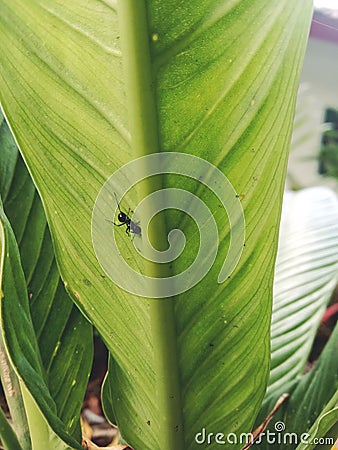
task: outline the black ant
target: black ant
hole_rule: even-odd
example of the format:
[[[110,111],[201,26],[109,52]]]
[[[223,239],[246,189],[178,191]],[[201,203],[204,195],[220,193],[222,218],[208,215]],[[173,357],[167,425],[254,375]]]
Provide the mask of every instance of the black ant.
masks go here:
[[[129,208],[127,213],[123,212],[120,208],[116,193],[114,193],[118,208],[119,212],[117,219],[118,218],[119,223],[112,222],[115,226],[120,227],[124,225],[126,225],[126,233],[129,237],[130,233],[131,233],[135,235],[141,236],[141,228],[138,224],[138,223],[133,222],[129,216],[130,212],[131,212],[130,208]]]

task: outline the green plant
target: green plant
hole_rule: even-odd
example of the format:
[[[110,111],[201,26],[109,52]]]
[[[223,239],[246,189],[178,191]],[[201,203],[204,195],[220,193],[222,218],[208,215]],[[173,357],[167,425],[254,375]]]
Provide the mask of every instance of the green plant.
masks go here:
[[[322,139],[322,145],[321,150],[319,156],[319,173],[337,178],[338,174],[338,111],[332,108],[328,108],[325,112],[324,122],[331,124],[332,129],[327,130],[323,132]]]
[[[78,414],[90,366],[91,327],[66,296],[60,285],[59,272],[70,298],[97,329],[110,351],[109,369],[102,395],[107,418],[117,421],[125,440],[138,450],[198,449],[194,436],[204,428],[215,434],[249,432],[260,409],[269,375],[270,341],[269,337],[273,274],[284,178],[297,86],[311,15],[311,2],[253,0],[145,1],[138,0],[57,2],[48,0],[0,0],[0,99],[4,114],[42,200],[58,266],[51,295],[46,295],[47,310],[60,306],[56,291],[64,300],[69,315],[59,313],[53,341],[38,329],[46,311],[27,297],[37,258],[52,258],[50,244],[44,242],[45,224],[41,206],[30,207],[23,188],[22,204],[27,215],[34,211],[34,222],[28,223],[17,205],[11,216],[7,204],[16,199],[4,191],[16,183],[11,175],[17,157],[12,143],[4,143],[2,183],[6,217],[2,211],[2,333],[13,379],[19,383],[23,401],[19,420],[31,439],[18,438],[22,449],[80,449]],[[164,187],[184,188],[207,203],[215,219],[221,239],[215,263],[206,276],[190,290],[169,298],[142,298],[120,289],[106,276],[95,256],[91,238],[92,213],[99,191],[113,172],[138,157],[159,152],[185,153],[209,161],[228,177],[242,201],[246,224],[246,240],[241,259],[232,275],[221,284],[217,280],[230,244],[231,227],[217,197],[197,181],[168,173],[147,179],[123,198],[123,210],[133,209],[145,195]],[[195,225],[179,211],[167,210],[151,223],[148,235],[158,250],[167,249],[167,230],[181,226],[188,240],[183,254],[172,264],[146,264],[133,245],[142,247],[146,235],[141,215],[142,238],[129,239],[122,230],[113,228],[111,216],[102,221],[102,230],[115,231],[123,258],[140,271],[154,277],[168,277],[183,271],[191,262],[198,247]],[[121,262],[115,254],[110,260],[115,272],[121,271]],[[37,282],[43,292],[44,279],[40,270]],[[52,362],[58,362],[57,375],[51,376]],[[75,349],[80,348],[78,366],[74,360]],[[146,173],[147,167],[139,166],[139,175]],[[115,193],[110,191],[113,211]],[[156,295],[155,281],[149,282]],[[72,407],[71,414],[61,399]],[[20,256],[11,226],[19,244]]]

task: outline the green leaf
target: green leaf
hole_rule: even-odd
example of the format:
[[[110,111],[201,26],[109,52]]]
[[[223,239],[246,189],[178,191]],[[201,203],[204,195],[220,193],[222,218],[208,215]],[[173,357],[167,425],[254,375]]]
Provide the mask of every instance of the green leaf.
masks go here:
[[[13,366],[24,382],[21,382],[21,390],[26,389],[31,392],[39,406],[33,407],[32,401],[28,401],[33,410],[28,410],[25,404],[26,413],[30,428],[33,450],[46,447],[33,446],[39,441],[39,437],[35,435],[31,425],[39,417],[38,422],[45,421],[40,411],[42,410],[48,422],[44,425],[54,434],[53,430],[75,449],[81,447],[65,430],[65,426],[58,417],[56,405],[50,394],[45,381],[45,376],[30,314],[26,286],[23,272],[21,267],[19,254],[13,232],[1,206],[0,211],[1,229],[1,289],[2,293],[1,306],[1,312],[2,332],[8,354],[11,359]],[[23,399],[26,404],[27,398],[31,398],[31,393]],[[67,446],[63,448],[71,448]]]
[[[315,448],[321,448],[321,442],[334,444],[336,437],[335,435],[328,436],[328,431],[333,428],[334,425],[337,425],[338,415],[338,390],[335,396],[330,403],[331,403],[330,408],[325,411],[318,417],[316,421],[310,429],[306,441],[308,442],[300,443],[296,448],[296,450],[309,450]],[[323,442],[320,440],[324,438]],[[317,443],[319,444],[317,447]]]
[[[290,392],[290,398],[273,418],[268,428],[271,432],[275,432],[275,423],[282,421],[286,427],[280,435],[280,441],[269,442],[263,438],[259,448],[268,449],[274,449],[289,450],[294,449],[301,450],[315,447],[315,438],[321,438],[325,436],[332,439],[332,446],[336,437],[330,434],[330,429],[337,423],[338,415],[338,362],[337,355],[338,333],[338,326],[336,326],[319,359],[311,371],[289,385],[284,386],[284,392]],[[262,422],[283,390],[273,393],[266,401],[256,421],[256,425]],[[289,441],[292,433],[297,436],[297,440]],[[303,434],[304,442],[300,442]]]
[[[0,89],[1,103],[44,204],[61,273],[74,299],[100,332],[112,355],[108,378],[111,407],[124,436],[136,450],[192,449],[196,447],[195,436],[204,426],[210,433],[249,431],[262,399],[268,374],[271,294],[283,184],[295,102],[295,94],[311,16],[311,1],[297,3],[260,0],[145,1],[137,0],[72,2],[1,0],[0,41]],[[214,216],[220,237],[219,251],[212,268],[200,283],[176,297],[151,299],[140,298],[118,288],[104,273],[96,258],[91,241],[91,216],[95,201],[104,183],[122,165],[144,155],[160,151],[180,152],[201,157],[211,163],[227,176],[242,200],[246,224],[246,242],[242,257],[233,275],[221,284],[218,280],[230,243],[230,227],[226,213],[211,190],[202,190],[198,181],[171,174],[147,179],[125,197],[119,206],[123,212],[134,208],[144,196],[163,187],[183,188],[205,201]],[[136,249],[144,250],[147,234],[141,210],[139,219],[143,234],[130,241],[124,231],[108,223],[117,207],[113,194],[129,181],[121,177],[114,187],[110,186],[110,200],[100,222],[106,259],[115,273],[121,271],[122,256],[112,253],[111,235],[116,234],[121,254],[134,268],[153,278],[173,276],[189,266],[198,247],[197,226],[178,211],[166,211],[152,222],[149,231],[150,240],[159,251],[167,248],[167,230],[181,226],[186,236],[186,248],[174,264],[147,264]],[[199,174],[210,187],[215,172]],[[146,173],[150,166],[138,166],[139,175]],[[182,168],[196,170],[196,160]],[[130,277],[131,290],[135,289],[134,278]],[[192,202],[191,212],[199,212]],[[208,220],[201,228],[210,229]],[[199,275],[191,272],[190,281]]]
[[[302,374],[306,365],[321,318],[337,284],[338,276],[338,202],[335,193],[327,188],[308,188],[294,193],[290,192],[286,193],[284,201],[278,251],[275,272],[273,309],[271,331],[271,366],[268,395],[282,387]]]
[[[58,415],[66,424],[65,428],[80,439],[79,416],[91,362],[91,337],[90,328],[68,297],[61,285],[53,256],[53,252],[44,214],[32,183],[4,121],[0,128],[1,164],[1,180],[4,187],[2,194],[6,200],[5,204],[13,220],[24,257],[27,281],[30,289],[30,297],[35,299],[29,303],[36,322],[36,331],[40,337],[40,348],[49,387],[56,403]],[[16,367],[26,383],[27,370],[19,363]],[[20,399],[12,400],[12,394],[9,393],[11,412],[15,412],[16,404]],[[6,369],[2,363],[2,369],[7,371],[3,378],[8,384],[9,364]],[[24,427],[21,419],[15,424],[16,428]],[[23,330],[21,339],[32,339],[32,336],[24,336]],[[14,357],[15,361],[20,361],[20,356],[18,352]],[[21,418],[14,414],[12,419],[17,420]],[[6,322],[4,329],[6,334],[8,325]],[[10,287],[6,286],[5,290],[10,293]],[[20,386],[15,387],[20,393]],[[21,270],[17,264],[17,270]]]
[[[285,392],[290,393],[290,399],[281,409],[269,426],[269,430],[274,432],[274,424],[282,420],[286,425],[285,433],[297,433],[299,443],[302,433],[309,433],[312,437],[304,436],[308,443],[300,444],[299,448],[314,448],[314,438],[322,438],[337,420],[334,402],[338,387],[338,371],[336,354],[337,342],[337,328],[334,332],[314,368],[306,375],[302,374],[311,349],[321,316],[337,282],[337,233],[338,205],[336,195],[329,189],[321,187],[306,189],[298,192],[286,194],[282,216],[279,251],[277,256],[272,326],[272,356],[270,386],[256,425],[263,421],[279,396]],[[297,448],[297,441],[292,445],[287,441],[278,446],[277,442],[269,444],[263,440],[262,449],[279,448]],[[333,407],[328,406],[333,402]]]
[[[285,421],[293,431],[300,433],[309,431],[312,438],[317,437],[323,437],[338,420],[338,360],[337,356],[338,336],[338,326],[336,326],[323,352],[313,370],[304,376],[293,393],[287,408],[285,416]],[[330,437],[335,438],[335,436]]]
[[[43,364],[48,382],[49,389],[57,407],[58,415],[65,424],[67,429],[80,441],[81,435],[79,416],[92,362],[92,340],[91,327],[72,303],[62,284],[56,264],[50,236],[42,204],[5,121],[3,121],[0,130],[0,146],[1,152],[0,179],[4,187],[0,192],[4,200],[4,206],[19,241],[20,254],[30,298],[29,306]]]
[[[25,385],[21,382],[21,392],[26,387],[30,391],[40,406],[33,413],[25,407],[30,428],[33,450],[37,450],[42,447],[34,447],[34,442],[38,442],[38,437],[34,434],[30,422],[36,420],[34,416],[41,416],[42,409],[48,421],[60,436],[75,449],[80,447],[73,438],[64,431],[64,426],[56,414],[56,406],[49,393],[45,380],[37,343],[30,315],[26,286],[16,242],[8,221],[1,206],[0,210],[1,270],[1,312],[2,332],[7,351],[10,356],[13,365],[24,381]],[[50,429],[47,422],[46,426]]]
[[[82,448],[77,446],[75,447],[67,445],[51,428],[46,418],[41,412],[29,391],[22,382],[21,386],[25,405],[27,413],[32,441],[32,450],[42,450],[48,448],[55,450],[72,450]]]
[[[4,206],[18,240],[30,299],[29,305],[50,392],[57,406],[58,415],[71,433],[80,440],[81,434],[79,417],[91,367],[93,350],[92,328],[69,298],[62,284],[55,260],[53,248],[42,205],[34,185],[11,136],[4,120],[0,130],[0,147],[3,155],[0,161],[0,178],[5,186],[1,193],[5,201]]]

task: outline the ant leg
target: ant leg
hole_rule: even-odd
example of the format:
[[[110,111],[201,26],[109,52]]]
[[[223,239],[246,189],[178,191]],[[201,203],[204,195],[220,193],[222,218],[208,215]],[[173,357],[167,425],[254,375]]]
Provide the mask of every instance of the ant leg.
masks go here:
[[[119,224],[118,224],[113,221],[106,219],[106,221],[108,221],[110,223],[114,224],[114,225],[119,227],[126,224],[123,223]]]

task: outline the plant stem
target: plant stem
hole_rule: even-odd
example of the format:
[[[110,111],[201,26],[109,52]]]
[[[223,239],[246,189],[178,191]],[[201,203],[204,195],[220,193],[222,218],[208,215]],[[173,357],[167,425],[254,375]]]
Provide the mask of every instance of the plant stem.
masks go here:
[[[157,115],[155,101],[154,83],[151,64],[149,43],[151,38],[148,28],[146,8],[144,0],[120,0],[118,9],[122,48],[125,85],[129,115],[129,127],[131,135],[131,143],[134,155],[139,157],[160,151],[159,146]],[[158,441],[160,450],[184,450],[180,389],[174,307],[174,298],[150,299],[150,314],[154,352],[154,359],[156,378],[156,391],[158,410],[159,432]],[[167,232],[164,214],[159,214],[150,224],[148,231],[148,238],[155,248],[162,249],[167,246]],[[139,184],[139,191],[142,198],[153,192],[162,188],[162,176],[146,179]],[[148,262],[146,264],[147,274],[151,277],[168,277],[171,273],[169,266],[164,264]]]

